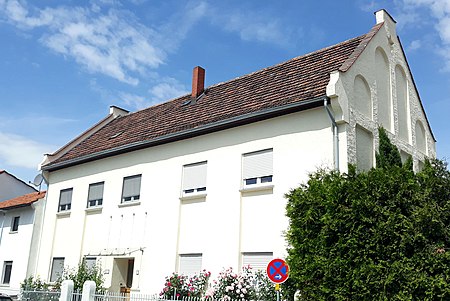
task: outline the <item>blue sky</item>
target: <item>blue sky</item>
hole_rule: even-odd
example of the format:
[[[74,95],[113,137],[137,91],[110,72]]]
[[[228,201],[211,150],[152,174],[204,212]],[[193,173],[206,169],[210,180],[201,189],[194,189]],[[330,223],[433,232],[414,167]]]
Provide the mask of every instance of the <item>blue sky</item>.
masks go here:
[[[261,0],[257,1],[212,1],[204,0],[182,1],[169,0],[153,1],[140,0],[120,1],[111,0],[69,1],[62,0],[18,1],[0,0],[0,167],[26,181],[33,180],[44,153],[51,153],[107,115],[111,104],[133,111],[182,95],[190,90],[193,66],[200,65],[206,69],[206,86],[225,81],[368,32],[375,23],[374,11],[385,8],[397,22],[397,29],[429,120],[437,142],[437,157],[450,159],[450,139],[446,126],[450,115],[450,0],[336,1]]]

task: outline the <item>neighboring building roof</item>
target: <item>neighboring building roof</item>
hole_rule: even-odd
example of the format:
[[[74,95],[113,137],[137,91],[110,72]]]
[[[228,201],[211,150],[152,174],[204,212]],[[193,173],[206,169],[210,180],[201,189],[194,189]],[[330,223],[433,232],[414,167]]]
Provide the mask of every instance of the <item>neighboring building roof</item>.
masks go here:
[[[43,170],[52,170],[154,145],[187,138],[292,112],[321,105],[326,97],[326,87],[329,81],[331,72],[338,70],[344,72],[349,69],[371,39],[379,30],[383,23],[374,26],[369,33],[282,63],[229,81],[211,86],[195,101],[188,95],[124,116],[118,117],[82,141],[57,159],[42,166]]]
[[[8,210],[26,206],[30,205],[35,202],[45,197],[46,191],[41,191],[43,192],[35,192],[27,194],[11,199],[0,202],[0,209],[4,210]]]
[[[37,191],[36,189],[24,181],[18,178],[12,174],[6,171],[7,170],[0,169],[0,175],[3,174],[5,174],[11,177],[27,186],[36,191]]]

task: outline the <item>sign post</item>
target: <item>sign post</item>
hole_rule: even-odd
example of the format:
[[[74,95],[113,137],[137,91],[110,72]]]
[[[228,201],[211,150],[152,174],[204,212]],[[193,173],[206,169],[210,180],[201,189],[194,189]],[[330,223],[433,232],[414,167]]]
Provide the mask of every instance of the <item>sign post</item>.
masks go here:
[[[277,301],[281,300],[280,299],[280,294],[279,290],[280,288],[280,284],[284,282],[288,279],[289,275],[289,267],[286,262],[282,259],[274,259],[268,263],[266,271],[267,275],[272,282],[275,283],[275,288],[277,296]]]

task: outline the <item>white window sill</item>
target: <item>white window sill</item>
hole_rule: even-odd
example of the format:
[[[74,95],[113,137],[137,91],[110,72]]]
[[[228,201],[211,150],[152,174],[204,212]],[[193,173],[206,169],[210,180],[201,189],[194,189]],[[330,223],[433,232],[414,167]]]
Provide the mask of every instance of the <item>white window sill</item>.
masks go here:
[[[9,234],[14,234],[18,233],[18,231],[10,231]]]
[[[182,201],[187,201],[201,199],[205,199],[207,195],[207,193],[205,192],[197,192],[199,193],[195,193],[185,194],[179,198]]]
[[[91,206],[93,207],[89,207],[85,209],[85,212],[88,213],[98,213],[96,212],[100,213],[102,210],[103,206]]]
[[[241,188],[240,191],[242,193],[247,192],[264,191],[269,190],[273,190],[274,186],[271,181],[270,183],[256,184],[251,185],[247,185]]]
[[[142,203],[139,201],[128,201],[118,204],[119,209],[120,208],[134,206],[139,205]]]
[[[10,287],[10,286],[9,282],[8,284],[0,284],[0,287]]]
[[[67,211],[61,211],[56,213],[57,217],[69,217],[71,213],[71,211],[69,210],[65,210]]]

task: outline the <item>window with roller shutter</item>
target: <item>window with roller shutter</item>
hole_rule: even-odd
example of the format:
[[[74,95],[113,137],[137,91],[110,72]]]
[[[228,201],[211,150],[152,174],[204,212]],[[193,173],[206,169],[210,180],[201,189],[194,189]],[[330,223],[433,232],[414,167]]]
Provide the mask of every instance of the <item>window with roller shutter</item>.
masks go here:
[[[273,178],[273,149],[268,149],[255,152],[247,153],[243,155],[243,169],[242,167],[243,175],[242,174],[243,181],[243,185],[246,186],[259,184],[268,183],[272,182]]]
[[[198,193],[206,193],[206,183],[207,161],[197,163],[185,165],[183,167],[183,177],[182,192],[183,196],[192,195]]]
[[[126,202],[137,201],[140,199],[141,177],[141,175],[137,175],[133,176],[125,177],[123,183],[122,199],[122,203]]]
[[[104,182],[100,182],[98,183],[90,184],[89,187],[88,196],[87,207],[95,207],[100,206],[103,204],[103,200]]]

